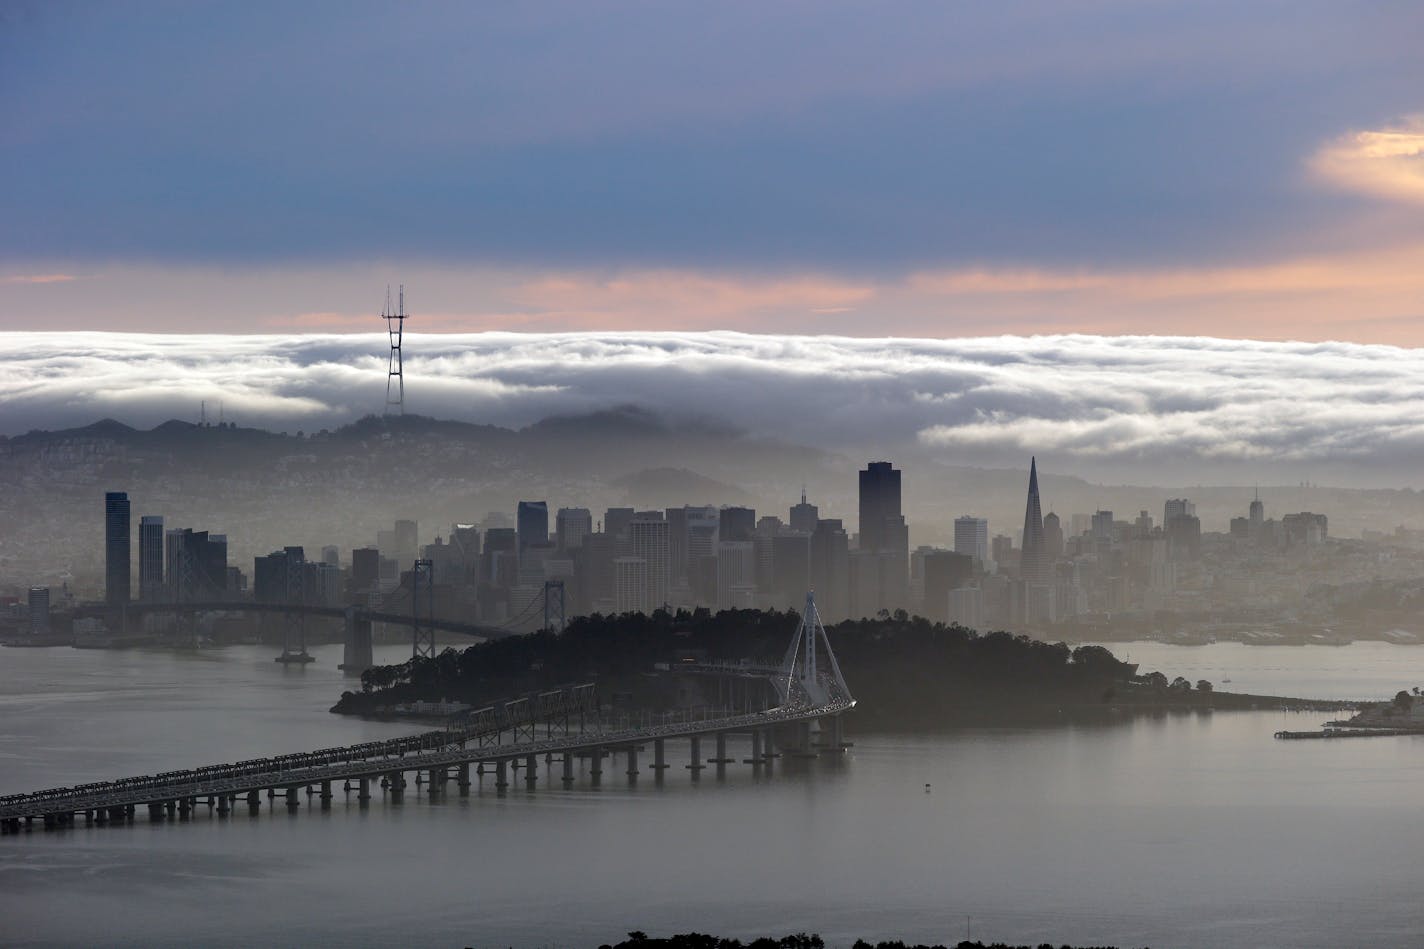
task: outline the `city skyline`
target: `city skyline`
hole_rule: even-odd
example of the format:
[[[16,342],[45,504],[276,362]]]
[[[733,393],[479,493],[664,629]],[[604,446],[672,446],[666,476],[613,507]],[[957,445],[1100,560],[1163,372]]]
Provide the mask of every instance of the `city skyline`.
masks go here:
[[[829,622],[905,613],[977,628],[1015,628],[1040,634],[1117,636],[1114,613],[1139,635],[1141,624],[1179,613],[1177,637],[1203,637],[1191,617],[1196,610],[1260,612],[1213,581],[1216,570],[1276,577],[1279,571],[1318,570],[1343,555],[1368,571],[1379,545],[1418,546],[1418,532],[1366,535],[1364,546],[1332,539],[1327,514],[1302,511],[1268,519],[1258,494],[1221,530],[1204,531],[1193,500],[1164,497],[1160,521],[1142,509],[1135,519],[1106,510],[1071,513],[1066,531],[1056,511],[1042,515],[1036,458],[1030,458],[1023,531],[1005,534],[972,513],[954,518],[953,543],[909,545],[910,526],[901,512],[901,471],[886,461],[871,461],[859,472],[857,529],[847,532],[843,518],[825,517],[803,490],[784,518],[739,506],[609,507],[595,525],[589,508],[559,507],[555,536],[548,531],[548,501],[523,499],[509,512],[492,511],[423,543],[418,522],[404,518],[343,558],[340,546],[322,541],[320,560],[306,558],[304,546],[288,544],[253,560],[252,573],[229,561],[227,536],[180,527],[163,532],[163,515],[141,515],[138,546],[140,614],[156,605],[194,603],[295,603],[317,609],[379,609],[413,595],[416,573],[423,570],[434,616],[461,622],[531,630],[548,621],[550,589],[557,586],[557,617],[698,610],[797,609],[804,595],[820,590],[820,612]],[[111,579],[127,565],[120,538],[130,534],[126,492],[106,494],[105,535],[107,626],[141,636],[123,616],[130,593]],[[50,590],[31,585],[27,628],[50,630]],[[148,635],[170,628],[161,614],[143,624]],[[154,571],[148,550],[166,539],[167,550]],[[300,647],[287,640],[290,653],[308,662],[304,625]],[[61,614],[75,606],[74,591],[67,588]],[[1298,611],[1288,598],[1279,605]]]

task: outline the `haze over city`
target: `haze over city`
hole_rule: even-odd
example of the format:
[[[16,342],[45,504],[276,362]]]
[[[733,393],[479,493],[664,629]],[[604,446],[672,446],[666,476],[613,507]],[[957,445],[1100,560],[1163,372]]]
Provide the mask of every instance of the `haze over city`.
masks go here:
[[[0,932],[14,945],[560,945],[633,949],[983,946],[1394,946],[1418,942],[1416,784],[1424,779],[1424,422],[1424,8],[1413,2],[730,3],[26,2],[0,3],[0,566]]]

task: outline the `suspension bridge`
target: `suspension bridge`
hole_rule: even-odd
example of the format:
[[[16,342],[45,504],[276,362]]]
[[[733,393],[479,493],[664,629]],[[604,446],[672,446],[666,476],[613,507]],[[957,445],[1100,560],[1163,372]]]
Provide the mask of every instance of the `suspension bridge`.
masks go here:
[[[765,681],[768,704],[762,708],[707,706],[665,712],[611,713],[599,704],[594,685],[587,683],[537,693],[459,715],[440,728],[401,738],[0,797],[0,829],[9,834],[31,829],[37,821],[46,829],[69,827],[82,818],[86,824],[124,824],[145,808],[149,821],[190,820],[203,809],[225,819],[241,808],[256,816],[266,796],[270,808],[300,809],[302,792],[328,810],[337,789],[366,807],[378,791],[393,805],[401,802],[411,776],[431,796],[445,794],[452,781],[461,797],[469,794],[472,783],[491,775],[496,792],[502,794],[518,776],[531,789],[537,786],[541,757],[550,781],[557,763],[564,787],[577,783],[576,763],[587,761],[585,781],[599,783],[605,761],[623,755],[626,780],[637,781],[641,753],[652,745],[651,769],[659,782],[667,768],[667,743],[686,741],[692,776],[710,766],[725,774],[729,736],[749,736],[751,753],[745,762],[755,769],[770,768],[779,755],[811,756],[844,751],[842,716],[855,706],[810,593],[799,625],[779,665],[740,663],[678,666],[678,672]],[[712,742],[713,757],[704,757],[703,740]]]
[[[284,623],[281,651],[276,658],[277,662],[303,664],[314,660],[307,650],[307,619],[312,618],[342,619],[344,624],[342,669],[357,675],[373,665],[373,627],[377,624],[405,626],[411,630],[413,657],[433,657],[436,653],[435,633],[439,631],[486,639],[501,638],[525,633],[542,618],[542,628],[561,631],[565,624],[565,589],[562,580],[547,581],[538,595],[532,598],[519,613],[499,624],[473,623],[436,616],[429,560],[416,560],[410,575],[410,586],[397,588],[398,597],[379,608],[359,605],[335,606],[312,604],[299,592],[296,598],[282,601],[224,600],[138,602],[125,606],[118,621],[121,627],[146,615],[192,616],[201,613],[255,613],[282,616]],[[76,616],[109,614],[110,607],[94,604],[77,609]]]

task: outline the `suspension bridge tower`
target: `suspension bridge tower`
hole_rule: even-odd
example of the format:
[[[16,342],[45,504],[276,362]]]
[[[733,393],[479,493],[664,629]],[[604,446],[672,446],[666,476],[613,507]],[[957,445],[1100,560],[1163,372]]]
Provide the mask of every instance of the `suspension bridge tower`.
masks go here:
[[[390,346],[390,354],[388,368],[388,379],[384,415],[403,415],[403,401],[404,397],[403,378],[402,347],[403,324],[408,315],[404,309],[404,289],[402,284],[399,290],[399,301],[398,308],[393,308],[388,286],[382,317],[387,323]]]

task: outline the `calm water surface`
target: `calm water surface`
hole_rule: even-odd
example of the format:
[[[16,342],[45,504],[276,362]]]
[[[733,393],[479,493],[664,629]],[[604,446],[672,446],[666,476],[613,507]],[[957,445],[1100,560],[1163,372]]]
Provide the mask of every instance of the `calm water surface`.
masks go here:
[[[977,939],[1167,947],[1424,945],[1424,902],[1418,898],[1424,825],[1417,817],[1424,784],[1424,739],[1388,738],[1332,742],[1277,742],[1274,730],[1315,726],[1323,717],[1261,712],[1138,719],[1097,726],[965,730],[932,737],[861,736],[845,759],[780,763],[768,777],[735,765],[720,782],[710,770],[695,783],[678,767],[660,787],[646,773],[633,788],[606,775],[602,789],[545,787],[497,798],[488,784],[465,799],[410,795],[397,807],[378,798],[364,811],[338,797],[333,808],[218,820],[203,812],[191,823],[76,829],[0,838],[0,945],[116,945],[595,946],[636,928],[659,934],[690,929],[745,936],[808,930],[844,946],[859,936],[954,942],[970,924]],[[267,649],[239,647],[187,655],[148,651],[0,650],[0,793],[404,734],[411,726],[345,720],[325,713],[342,687],[337,648],[319,650],[320,663],[303,670],[280,668]],[[1383,696],[1424,681],[1424,649],[1364,643],[1342,648],[1131,645],[1113,647],[1149,669],[1231,683],[1233,690],[1326,696]]]

